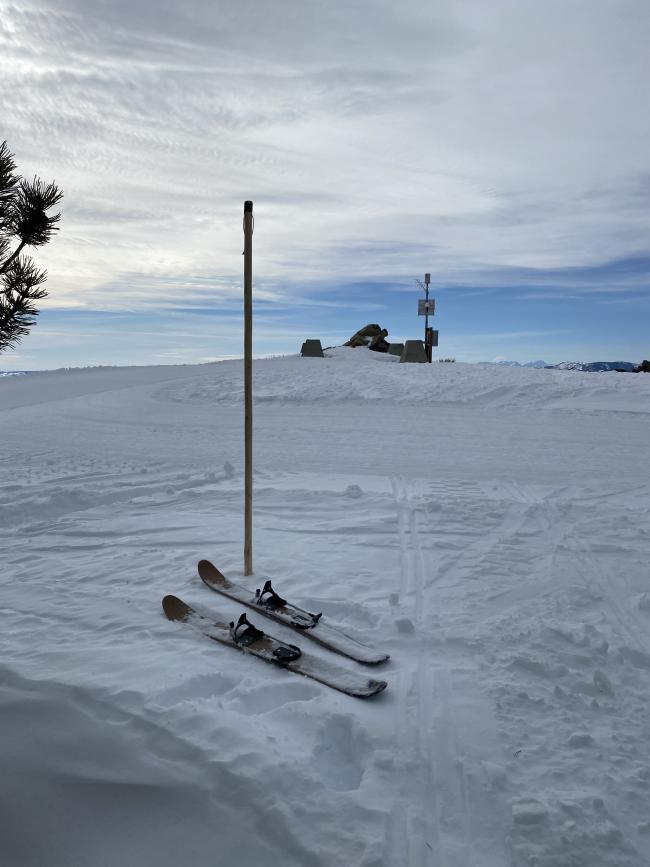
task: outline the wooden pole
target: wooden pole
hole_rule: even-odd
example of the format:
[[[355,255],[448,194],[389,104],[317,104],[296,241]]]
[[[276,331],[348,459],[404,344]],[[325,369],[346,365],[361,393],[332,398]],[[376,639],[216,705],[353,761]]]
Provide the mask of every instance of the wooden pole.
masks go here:
[[[244,206],[244,218],[243,222],[244,236],[244,380],[245,402],[245,493],[244,516],[244,575],[253,574],[252,551],[252,515],[253,493],[253,411],[252,388],[252,247],[253,225],[253,201],[245,201]]]

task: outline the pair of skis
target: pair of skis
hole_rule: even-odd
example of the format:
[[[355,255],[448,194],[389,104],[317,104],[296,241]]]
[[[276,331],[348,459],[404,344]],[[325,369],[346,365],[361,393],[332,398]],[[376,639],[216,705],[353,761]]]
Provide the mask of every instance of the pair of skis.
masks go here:
[[[387,681],[361,677],[339,666],[307,653],[296,645],[287,643],[266,634],[250,623],[243,613],[237,623],[222,622],[207,612],[203,613],[174,596],[166,596],[163,600],[163,609],[168,619],[187,623],[209,638],[227,646],[242,650],[310,678],[349,695],[368,698],[384,690]],[[289,603],[274,591],[270,581],[253,593],[226,578],[211,562],[202,559],[198,566],[199,576],[209,588],[295,630],[330,650],[365,664],[374,665],[385,661],[389,658],[387,654],[376,651],[324,620],[321,614],[313,614]]]

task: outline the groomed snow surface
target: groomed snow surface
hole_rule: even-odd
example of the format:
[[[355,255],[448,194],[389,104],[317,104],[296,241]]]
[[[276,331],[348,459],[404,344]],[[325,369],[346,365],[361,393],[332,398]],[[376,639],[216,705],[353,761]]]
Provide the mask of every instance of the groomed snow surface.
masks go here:
[[[650,527],[648,463],[650,376],[451,364],[407,365],[363,349],[340,349],[323,359],[280,358],[256,361],[254,578],[242,577],[242,364],[63,371],[0,379],[0,518],[2,529],[2,627],[0,631],[0,819],[3,867],[176,867],[187,864],[274,867],[599,867],[639,867],[650,864]],[[370,700],[355,699],[212,642],[162,616],[161,599],[167,592],[231,618],[243,609],[203,587],[195,571],[201,557],[253,589],[269,575],[279,593],[392,655],[387,665],[369,669],[337,656],[338,665],[389,681],[387,690]],[[251,614],[253,622],[286,641],[300,640],[285,628]],[[306,650],[328,659],[328,652],[302,639]]]

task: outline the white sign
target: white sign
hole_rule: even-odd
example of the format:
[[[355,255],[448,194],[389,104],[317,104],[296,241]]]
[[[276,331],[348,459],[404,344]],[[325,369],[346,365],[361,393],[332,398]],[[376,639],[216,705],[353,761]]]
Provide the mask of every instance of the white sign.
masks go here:
[[[435,309],[435,299],[418,299],[418,316],[426,315],[433,316]]]

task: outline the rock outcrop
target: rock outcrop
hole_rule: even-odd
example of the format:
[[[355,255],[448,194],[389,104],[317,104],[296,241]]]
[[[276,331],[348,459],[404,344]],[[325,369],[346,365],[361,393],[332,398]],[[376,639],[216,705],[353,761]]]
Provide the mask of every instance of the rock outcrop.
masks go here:
[[[388,333],[387,329],[383,329],[377,324],[368,324],[353,335],[344,345],[355,348],[362,346],[366,347],[374,351],[383,352],[388,352],[389,344],[386,339]]]

